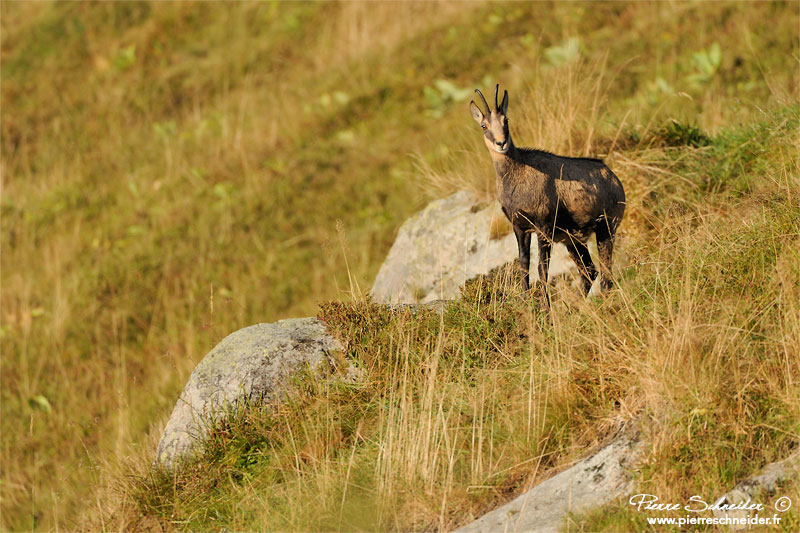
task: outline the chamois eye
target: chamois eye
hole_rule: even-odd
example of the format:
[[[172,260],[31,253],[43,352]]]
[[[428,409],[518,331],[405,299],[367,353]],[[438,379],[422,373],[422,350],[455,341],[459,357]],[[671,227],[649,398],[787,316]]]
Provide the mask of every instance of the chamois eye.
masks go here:
[[[483,130],[487,130],[487,126],[485,124],[481,124],[481,126]]]

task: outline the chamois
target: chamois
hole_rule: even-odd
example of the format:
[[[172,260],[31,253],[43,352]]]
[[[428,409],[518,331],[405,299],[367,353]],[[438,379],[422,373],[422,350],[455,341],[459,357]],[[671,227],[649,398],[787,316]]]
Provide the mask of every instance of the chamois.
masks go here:
[[[480,125],[495,168],[498,197],[504,213],[511,223],[517,241],[525,291],[530,290],[529,277],[531,233],[537,234],[539,256],[538,273],[542,284],[541,303],[544,308],[549,308],[549,297],[546,289],[551,247],[554,242],[563,242],[579,269],[584,293],[588,293],[599,272],[593,263],[586,245],[591,234],[595,233],[600,262],[599,271],[602,289],[610,289],[613,245],[615,234],[625,211],[625,195],[621,182],[601,159],[562,157],[545,151],[516,147],[510,135],[507,114],[509,93],[505,90],[502,102],[498,105],[499,83],[495,91],[495,109],[491,111],[481,91],[475,89],[485,106],[485,113],[471,100],[469,109],[475,121]]]

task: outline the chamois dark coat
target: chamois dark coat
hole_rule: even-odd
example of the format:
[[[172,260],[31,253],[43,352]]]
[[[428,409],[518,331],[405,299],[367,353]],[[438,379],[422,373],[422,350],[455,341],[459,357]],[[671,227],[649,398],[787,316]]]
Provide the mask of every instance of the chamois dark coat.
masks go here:
[[[497,105],[498,85],[495,95],[495,110],[491,111],[482,94],[477,90],[486,108],[485,114],[471,101],[470,107],[473,117],[482,127],[486,144],[491,154],[497,176],[498,197],[504,213],[511,223],[517,240],[525,290],[529,290],[529,273],[531,233],[536,232],[539,251],[538,273],[543,285],[542,302],[545,307],[550,306],[546,289],[551,247],[554,242],[564,243],[582,275],[584,292],[588,293],[598,274],[585,244],[592,234],[596,235],[600,266],[601,288],[608,289],[611,285],[611,271],[614,237],[625,211],[625,195],[621,182],[601,159],[562,157],[543,151],[515,147],[509,134],[507,117],[508,95],[506,90],[502,103]]]

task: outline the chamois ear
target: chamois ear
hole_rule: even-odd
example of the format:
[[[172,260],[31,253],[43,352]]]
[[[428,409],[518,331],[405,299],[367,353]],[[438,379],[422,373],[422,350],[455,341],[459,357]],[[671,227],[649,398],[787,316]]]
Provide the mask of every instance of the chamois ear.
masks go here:
[[[508,103],[508,94],[507,90],[505,91],[504,92],[504,96],[501,104],[500,107],[501,110],[503,115],[507,115]]]
[[[483,113],[472,100],[470,103],[470,109],[472,116],[477,123],[481,124],[485,117]]]

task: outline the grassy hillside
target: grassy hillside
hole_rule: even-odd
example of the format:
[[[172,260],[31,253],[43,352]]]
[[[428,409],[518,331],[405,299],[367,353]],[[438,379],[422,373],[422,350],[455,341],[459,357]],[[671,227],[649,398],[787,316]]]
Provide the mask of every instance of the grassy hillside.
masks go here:
[[[653,422],[653,455],[641,483],[670,487],[662,498],[721,488],[797,444],[798,436],[798,166],[797,3],[514,4],[218,3],[25,3],[1,2],[2,320],[2,492],[0,528],[17,530],[146,524],[142,517],[175,527],[253,527],[448,527],[518,490],[548,468],[569,460],[615,421],[643,413]],[[620,242],[618,287],[602,302],[572,302],[568,293],[548,323],[506,284],[486,281],[489,299],[475,295],[447,311],[445,328],[436,317],[387,317],[363,302],[324,308],[341,334],[388,342],[385,360],[355,342],[350,349],[374,377],[361,389],[321,393],[312,385],[284,414],[245,413],[255,423],[234,425],[249,438],[247,448],[226,448],[171,480],[128,477],[149,462],[166,417],[195,363],[225,334],[252,323],[314,314],[323,300],[350,300],[347,268],[362,288],[368,287],[401,222],[430,199],[464,186],[492,196],[492,167],[466,109],[472,87],[487,89],[496,80],[509,89],[515,141],[571,155],[603,155],[623,180],[630,202]],[[302,428],[306,456],[274,435],[287,419]],[[305,516],[292,502],[312,492],[322,498],[320,517]],[[416,448],[397,434],[428,436],[426,447]],[[201,514],[197,502],[210,497],[216,514]],[[379,515],[358,517],[365,505]]]
[[[627,184],[651,184],[649,193],[632,198],[645,221],[640,235],[624,240],[630,262],[618,272],[619,286],[602,300],[584,302],[565,284],[556,296],[553,315],[542,315],[533,299],[524,297],[512,264],[467,285],[462,298],[443,311],[391,311],[363,300],[324,303],[319,313],[366,375],[354,385],[320,383],[310,375],[301,380],[291,402],[275,411],[251,407],[234,415],[211,435],[201,456],[174,474],[141,472],[128,487],[130,508],[112,515],[128,527],[159,522],[163,527],[275,530],[449,530],[503,502],[610,437],[624,423],[637,424],[649,444],[637,481],[640,490],[669,502],[686,502],[695,494],[714,499],[765,464],[787,456],[800,438],[800,193],[796,161],[800,108],[796,106],[775,111],[753,126],[722,131],[703,148],[684,146],[648,150],[654,171],[629,172]],[[646,514],[634,511],[622,501],[591,515],[573,517],[573,527],[614,531],[646,528]],[[786,532],[800,526],[795,509],[782,516]],[[797,485],[789,485],[765,504],[783,495],[800,496]],[[653,137],[653,143],[671,140],[668,129]]]

